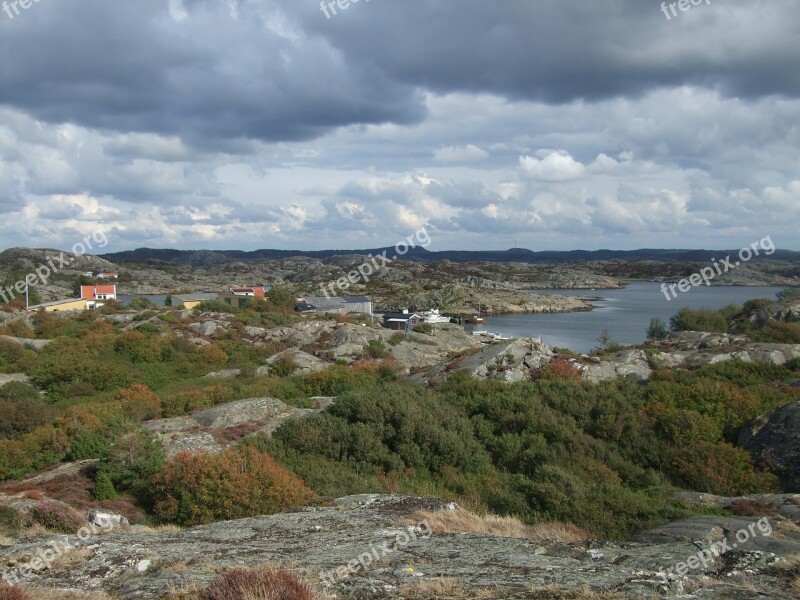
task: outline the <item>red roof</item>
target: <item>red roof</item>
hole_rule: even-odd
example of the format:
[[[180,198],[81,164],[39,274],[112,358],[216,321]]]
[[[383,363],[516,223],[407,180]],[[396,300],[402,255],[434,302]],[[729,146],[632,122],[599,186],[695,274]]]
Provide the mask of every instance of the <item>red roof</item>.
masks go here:
[[[252,293],[256,297],[265,297],[265,290],[263,286],[258,287],[237,287],[231,288],[231,292],[236,293]]]
[[[116,296],[116,285],[93,285],[81,286],[81,298],[87,300],[95,300],[97,294],[104,295],[111,295]]]

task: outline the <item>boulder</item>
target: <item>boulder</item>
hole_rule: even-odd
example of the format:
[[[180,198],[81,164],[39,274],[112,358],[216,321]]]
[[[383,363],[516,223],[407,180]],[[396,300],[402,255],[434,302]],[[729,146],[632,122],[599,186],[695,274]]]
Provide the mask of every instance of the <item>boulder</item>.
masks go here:
[[[234,369],[228,369],[212,372],[205,375],[204,378],[222,379],[235,377],[241,375],[241,369],[236,368]]]
[[[167,457],[172,457],[181,452],[187,452],[192,453],[205,452],[211,454],[220,452],[224,449],[211,434],[201,431],[178,431],[180,432],[161,434],[161,440]]]
[[[24,338],[20,338],[4,335],[0,335],[0,339],[10,341],[18,344],[24,347],[28,347],[36,350],[40,350],[49,344],[52,341],[48,339],[41,340]]]
[[[217,332],[220,327],[216,322],[212,321],[207,321],[200,323],[193,323],[188,326],[189,330],[193,331],[193,332],[207,337],[212,336]]]
[[[306,374],[323,370],[329,367],[330,364],[315,356],[295,348],[290,348],[271,357],[267,361],[268,365],[273,365],[281,361],[287,360],[292,362],[296,367],[295,372]]]
[[[196,413],[192,417],[194,421],[203,426],[216,429],[224,429],[251,422],[266,421],[278,415],[289,411],[290,407],[275,398],[254,398],[252,399],[241,400],[218,406]]]
[[[28,383],[30,379],[27,375],[20,373],[16,373],[12,374],[0,374],[0,386],[4,385],[11,382],[17,382]]]
[[[106,531],[110,531],[129,526],[129,522],[127,518],[119,514],[103,509],[92,508],[88,510],[85,515],[87,520],[90,524],[95,525]]]
[[[756,464],[773,472],[785,483],[787,492],[800,492],[800,401],[795,401],[761,416],[744,426],[739,432],[738,445],[750,452]]]

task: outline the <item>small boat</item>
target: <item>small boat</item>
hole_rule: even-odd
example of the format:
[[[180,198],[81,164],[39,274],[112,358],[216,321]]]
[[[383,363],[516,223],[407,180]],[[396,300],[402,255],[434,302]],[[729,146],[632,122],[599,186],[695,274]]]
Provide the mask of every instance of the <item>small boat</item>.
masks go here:
[[[485,322],[485,318],[480,316],[481,315],[473,315],[472,317],[465,320],[465,323],[472,324],[484,324]]]
[[[424,319],[424,323],[434,324],[439,323],[450,323],[450,318],[445,316],[441,315],[439,309],[433,309],[427,313],[423,313]]]

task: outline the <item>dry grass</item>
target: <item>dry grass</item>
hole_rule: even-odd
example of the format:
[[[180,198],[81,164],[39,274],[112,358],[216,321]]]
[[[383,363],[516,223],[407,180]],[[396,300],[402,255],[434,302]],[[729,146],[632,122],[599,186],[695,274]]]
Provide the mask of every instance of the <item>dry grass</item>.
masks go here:
[[[46,588],[33,588],[29,590],[33,598],[37,600],[114,600],[117,598],[100,591],[88,592],[65,592],[61,590]]]
[[[148,534],[173,533],[182,531],[181,527],[177,525],[173,524],[161,524],[163,525],[152,526],[154,527],[144,526],[139,527],[136,529],[136,533]]]
[[[502,589],[495,586],[489,587],[476,587],[470,588],[465,584],[453,578],[442,577],[428,580],[418,580],[401,585],[399,590],[402,597],[412,600],[442,599],[453,600],[494,600],[508,595]]]
[[[168,594],[164,596],[162,600],[198,600],[201,589],[197,583],[193,582],[182,582],[178,585],[169,582]]]
[[[467,587],[462,583],[452,578],[436,578],[438,579],[418,580],[408,583],[402,585],[399,590],[402,597],[412,599],[446,598],[451,599],[463,599],[474,598]]]
[[[794,579],[790,585],[790,591],[791,591],[799,596],[800,596],[800,576],[799,576]]]
[[[52,531],[37,523],[36,523],[23,529],[19,532],[19,540],[29,540],[42,537],[57,535],[57,533]]]
[[[95,555],[89,548],[77,548],[56,557],[52,563],[52,569],[55,571],[64,571],[73,569],[86,562]]]
[[[592,534],[572,524],[552,523],[527,526],[518,519],[513,517],[502,517],[494,515],[481,516],[461,508],[451,511],[420,511],[412,515],[408,523],[419,523],[426,520],[434,535],[439,535],[461,533],[474,533],[502,537],[525,539],[543,542],[580,543],[596,539]]]
[[[778,507],[773,504],[759,500],[745,498],[741,498],[734,501],[727,506],[727,509],[731,511],[734,515],[743,516],[778,518],[780,514]]]
[[[200,592],[199,600],[314,600],[314,592],[310,587],[301,581],[291,572],[286,570],[234,568],[215,578],[207,588]]]
[[[620,595],[614,592],[606,591],[594,591],[587,587],[583,587],[571,590],[566,590],[553,585],[548,587],[531,589],[527,598],[534,600],[630,600],[629,596]],[[655,600],[660,597],[655,595],[648,596],[640,596],[638,600]]]

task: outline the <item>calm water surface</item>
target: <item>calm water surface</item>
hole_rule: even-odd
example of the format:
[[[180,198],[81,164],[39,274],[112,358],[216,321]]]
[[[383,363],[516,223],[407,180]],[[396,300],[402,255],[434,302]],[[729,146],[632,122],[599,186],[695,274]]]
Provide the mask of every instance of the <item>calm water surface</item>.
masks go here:
[[[597,339],[604,330],[608,330],[615,341],[627,345],[640,343],[646,340],[646,332],[651,318],[658,317],[668,324],[670,318],[683,307],[717,309],[733,303],[740,304],[752,298],[765,298],[775,299],[775,294],[783,288],[773,287],[734,286],[730,287],[697,287],[669,301],[664,297],[659,283],[645,282],[634,282],[621,290],[531,290],[536,293],[603,298],[592,303],[595,307],[594,311],[574,313],[502,315],[490,317],[485,325],[470,328],[484,329],[507,336],[528,337],[541,336],[543,342],[551,346],[568,348],[576,352],[586,352],[599,345]]]

